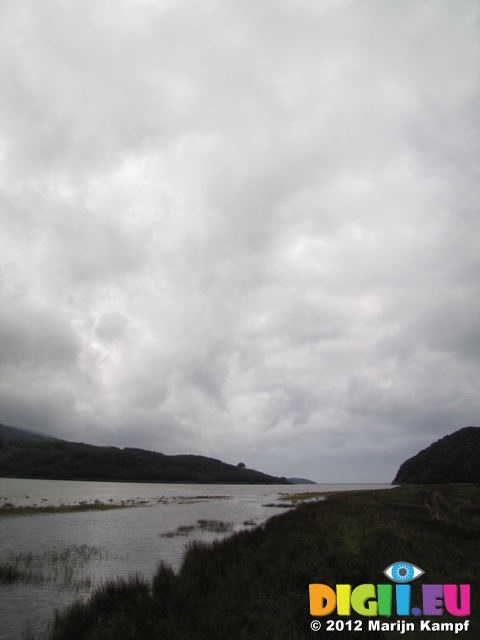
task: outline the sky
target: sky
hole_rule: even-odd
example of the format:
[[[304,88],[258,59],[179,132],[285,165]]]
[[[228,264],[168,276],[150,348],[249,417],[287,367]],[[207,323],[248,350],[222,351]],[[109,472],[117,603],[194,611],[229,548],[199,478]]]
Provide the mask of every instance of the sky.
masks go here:
[[[480,424],[480,219],[478,210],[480,183],[480,0],[201,0],[0,0],[0,422],[73,441],[209,456],[279,476],[299,476],[321,482],[391,482],[400,464],[434,441],[465,426]]]

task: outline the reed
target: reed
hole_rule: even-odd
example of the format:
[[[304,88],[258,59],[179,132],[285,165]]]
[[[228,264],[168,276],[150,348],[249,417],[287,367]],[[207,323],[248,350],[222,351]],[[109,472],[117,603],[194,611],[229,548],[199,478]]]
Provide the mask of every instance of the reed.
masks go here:
[[[176,530],[159,534],[159,537],[170,538],[182,536],[186,537],[195,532],[196,531],[205,531],[215,533],[220,533],[224,534],[233,531],[233,523],[224,521],[199,519],[195,525],[185,525],[179,526]]]
[[[198,528],[202,531],[206,531],[216,533],[228,533],[232,531],[233,527],[233,523],[224,521],[200,519],[197,523]]]
[[[72,589],[78,592],[88,590],[92,585],[91,579],[84,571],[90,562],[100,562],[105,560],[109,557],[108,550],[84,544],[67,546],[37,554],[20,552],[16,553],[10,553],[0,564],[0,584],[13,584],[17,583],[30,584],[38,584],[47,583],[54,584],[60,589]]]

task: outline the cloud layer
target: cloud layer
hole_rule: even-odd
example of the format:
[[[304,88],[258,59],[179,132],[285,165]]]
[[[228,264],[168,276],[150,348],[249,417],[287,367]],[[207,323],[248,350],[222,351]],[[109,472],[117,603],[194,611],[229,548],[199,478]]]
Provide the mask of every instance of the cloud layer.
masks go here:
[[[299,475],[326,482],[391,481],[400,462],[445,434],[479,421],[479,172],[480,6],[476,0],[445,0],[288,2],[268,0],[247,5],[233,0],[162,0],[86,0],[74,3],[5,0],[0,6],[0,218],[2,241],[0,256],[0,421],[73,440],[210,455],[280,475]]]

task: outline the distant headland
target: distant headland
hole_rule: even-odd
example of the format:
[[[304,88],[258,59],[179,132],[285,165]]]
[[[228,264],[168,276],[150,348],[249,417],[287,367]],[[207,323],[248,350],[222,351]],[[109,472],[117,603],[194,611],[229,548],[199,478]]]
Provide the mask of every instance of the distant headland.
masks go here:
[[[406,461],[401,465],[394,479],[392,484],[415,484],[480,483],[480,427],[468,426],[442,438]]]
[[[217,459],[199,455],[167,455],[157,452],[134,448],[119,448],[111,446],[98,446],[55,439],[45,435],[0,424],[0,476],[5,477],[65,480],[85,480],[135,482],[194,483],[211,484],[291,484],[285,477],[276,477],[246,467],[243,462],[236,465],[228,464]]]

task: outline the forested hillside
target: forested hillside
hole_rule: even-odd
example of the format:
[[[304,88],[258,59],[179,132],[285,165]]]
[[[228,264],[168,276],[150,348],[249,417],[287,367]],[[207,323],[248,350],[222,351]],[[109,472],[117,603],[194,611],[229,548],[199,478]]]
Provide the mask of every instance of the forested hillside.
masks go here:
[[[400,467],[394,479],[392,484],[469,483],[480,483],[480,427],[469,426],[442,438],[403,463]]]
[[[0,424],[0,438],[9,441],[37,442],[41,441],[56,440],[56,438],[32,431],[25,431],[25,430]]]
[[[195,455],[166,455],[156,452],[131,448],[102,447],[81,443],[74,443],[60,440],[30,443],[31,442],[10,441],[0,438],[0,476],[7,477],[70,480],[92,480],[215,483],[274,484],[287,482],[285,478],[279,478],[240,466],[231,465],[212,458]]]

